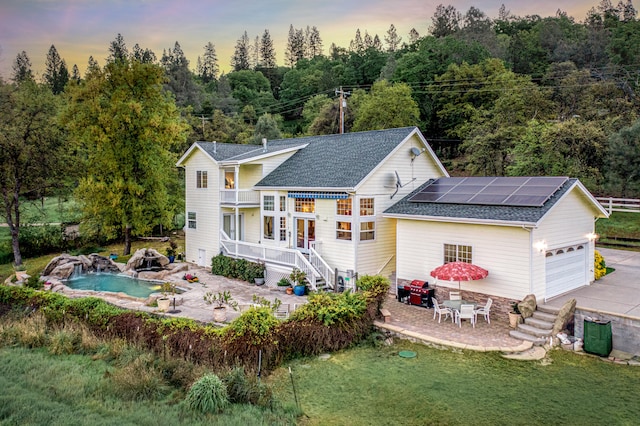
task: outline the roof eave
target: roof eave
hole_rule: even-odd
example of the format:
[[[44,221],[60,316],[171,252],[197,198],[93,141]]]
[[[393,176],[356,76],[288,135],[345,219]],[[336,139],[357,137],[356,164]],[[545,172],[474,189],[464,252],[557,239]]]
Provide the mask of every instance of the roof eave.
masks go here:
[[[492,219],[466,218],[460,218],[445,216],[429,216],[394,213],[383,213],[383,217],[408,220],[414,220],[436,222],[448,222],[452,223],[475,224],[501,226],[519,227],[530,228],[537,228],[537,222],[517,221],[511,221]]]
[[[275,151],[267,152],[265,153],[260,147],[260,155],[258,155],[238,160],[228,159],[220,162],[221,165],[237,165],[244,164],[278,155],[291,152],[292,151],[297,151],[306,147],[309,144],[307,143],[284,149]],[[241,155],[246,155],[245,153]]]
[[[184,167],[185,165],[185,161],[190,157],[192,153],[196,148],[200,150],[204,155],[210,159],[215,163],[218,163],[216,159],[211,156],[207,151],[200,146],[198,142],[194,142],[189,148],[176,163],[176,167]]]
[[[255,190],[276,191],[315,192],[341,192],[354,193],[355,189],[352,187],[299,187],[277,186],[255,186],[251,189]]]

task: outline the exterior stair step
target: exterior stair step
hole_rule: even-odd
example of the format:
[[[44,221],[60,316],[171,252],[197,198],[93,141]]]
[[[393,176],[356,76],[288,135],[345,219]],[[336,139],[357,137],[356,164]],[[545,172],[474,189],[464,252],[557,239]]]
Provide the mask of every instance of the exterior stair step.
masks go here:
[[[537,328],[545,330],[550,330],[553,328],[554,322],[545,321],[545,320],[534,317],[529,317],[524,320],[525,325],[530,325]]]
[[[541,329],[531,325],[525,324],[519,324],[517,330],[518,331],[529,334],[533,336],[540,337],[545,337],[550,335],[552,331],[552,329]]]
[[[551,323],[551,324],[555,323],[557,316],[556,314],[553,314],[545,312],[539,311],[535,311],[533,314],[533,318]]]
[[[558,315],[560,308],[555,307],[547,305],[537,305],[537,310],[542,312],[551,314],[556,315]]]
[[[537,337],[517,330],[513,330],[509,332],[510,336],[514,337],[514,338],[526,341],[528,341],[532,342],[535,346],[540,346],[546,343],[547,341],[548,340],[542,337]]]

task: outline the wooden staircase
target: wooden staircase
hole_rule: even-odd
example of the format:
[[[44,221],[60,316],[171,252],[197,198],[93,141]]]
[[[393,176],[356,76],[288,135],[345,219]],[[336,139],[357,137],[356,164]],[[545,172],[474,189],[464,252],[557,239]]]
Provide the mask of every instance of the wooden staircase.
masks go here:
[[[559,310],[558,308],[545,305],[538,305],[532,317],[526,318],[523,324],[519,324],[516,330],[512,330],[509,334],[513,337],[518,339],[532,342],[535,345],[542,345],[548,342],[552,332],[553,326],[557,317]]]

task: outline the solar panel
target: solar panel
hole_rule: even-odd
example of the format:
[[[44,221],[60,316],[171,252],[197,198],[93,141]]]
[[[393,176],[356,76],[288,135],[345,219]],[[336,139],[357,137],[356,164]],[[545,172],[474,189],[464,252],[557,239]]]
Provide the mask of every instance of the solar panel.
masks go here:
[[[566,177],[455,177],[453,178],[440,178],[426,186],[419,192],[413,195],[408,201],[413,202],[428,202],[461,204],[484,205],[523,206],[540,207],[569,179]]]

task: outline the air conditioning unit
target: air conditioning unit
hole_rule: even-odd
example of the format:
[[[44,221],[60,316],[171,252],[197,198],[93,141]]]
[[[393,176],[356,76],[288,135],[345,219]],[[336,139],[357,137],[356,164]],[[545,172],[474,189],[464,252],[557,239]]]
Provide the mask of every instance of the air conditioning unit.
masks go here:
[[[338,271],[336,284],[336,288],[337,292],[343,292],[348,289],[354,292],[356,287],[355,279],[355,275],[353,270],[348,270],[346,271]]]

